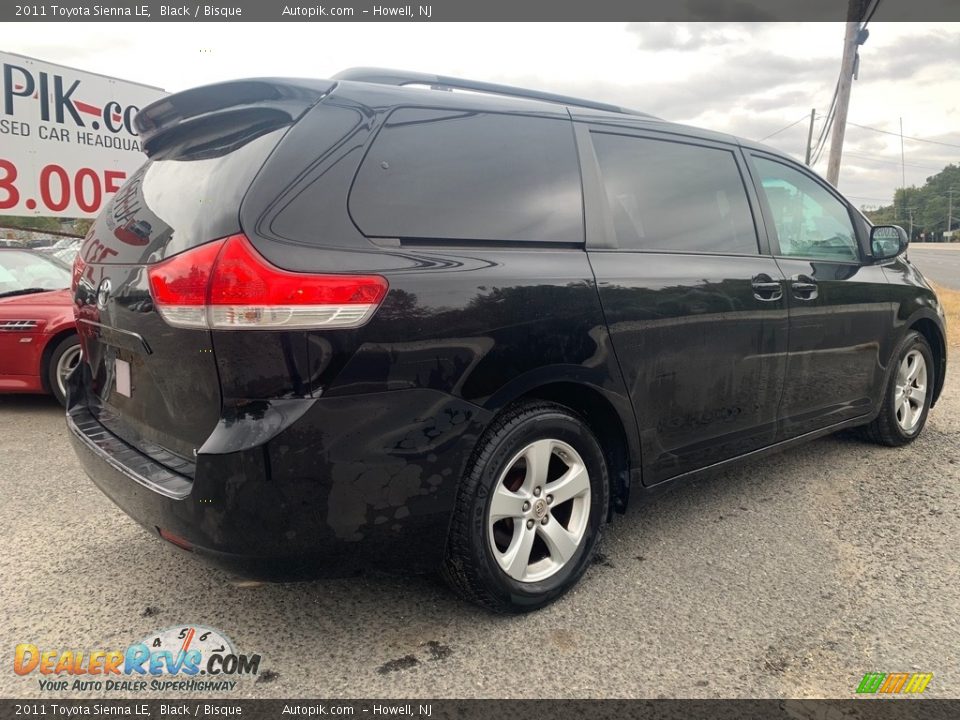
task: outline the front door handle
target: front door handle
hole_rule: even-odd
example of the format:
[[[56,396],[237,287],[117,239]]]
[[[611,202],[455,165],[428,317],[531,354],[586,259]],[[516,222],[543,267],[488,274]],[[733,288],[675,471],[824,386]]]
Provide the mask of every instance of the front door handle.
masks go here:
[[[818,285],[811,277],[802,274],[791,277],[791,286],[794,297],[800,300],[815,300],[818,296]]]
[[[783,294],[781,283],[772,279],[769,275],[762,273],[753,277],[751,282],[753,290],[754,297],[759,300],[767,302],[781,299]]]

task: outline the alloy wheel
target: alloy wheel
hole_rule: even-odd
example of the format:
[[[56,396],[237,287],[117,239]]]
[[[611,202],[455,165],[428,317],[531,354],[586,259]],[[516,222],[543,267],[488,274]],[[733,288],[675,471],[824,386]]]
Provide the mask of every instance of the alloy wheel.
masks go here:
[[[894,399],[896,416],[898,423],[903,431],[909,433],[915,429],[919,422],[926,404],[927,388],[927,370],[926,361],[920,351],[914,349],[907,353],[899,365],[896,382]]]
[[[580,546],[588,526],[591,497],[591,483],[588,471],[581,457],[571,445],[555,439],[542,439],[531,443],[515,455],[499,478],[488,506],[487,525],[490,548],[501,569],[511,578],[520,582],[537,582],[547,579],[562,569],[572,558]]]
[[[61,356],[58,361],[56,371],[57,385],[62,396],[66,397],[66,381],[68,376],[79,363],[81,356],[81,346],[75,345],[66,350]]]

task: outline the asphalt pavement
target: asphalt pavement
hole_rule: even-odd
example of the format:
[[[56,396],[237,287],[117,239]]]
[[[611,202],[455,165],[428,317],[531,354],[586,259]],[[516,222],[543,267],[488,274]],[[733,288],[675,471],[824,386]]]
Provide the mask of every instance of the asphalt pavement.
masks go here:
[[[41,692],[36,672],[23,678],[11,671],[12,652],[18,642],[58,650],[120,649],[159,629],[196,623],[221,629],[241,652],[262,654],[258,676],[240,679],[235,691],[214,693],[215,697],[850,697],[865,672],[932,672],[926,696],[960,696],[960,442],[960,373],[954,372],[920,440],[905,449],[880,448],[847,436],[831,437],[679,488],[616,519],[602,543],[600,556],[574,591],[550,608],[528,616],[500,617],[457,601],[436,578],[379,575],[301,584],[246,586],[151,537],[107,500],[84,475],[69,448],[61,410],[51,400],[23,397],[0,398],[0,518],[5,550],[0,557],[0,646],[7,655],[0,677],[0,697],[99,697],[105,692]]]
[[[960,242],[954,243],[912,243],[908,251],[910,259],[921,271],[928,280],[945,287],[960,291]]]

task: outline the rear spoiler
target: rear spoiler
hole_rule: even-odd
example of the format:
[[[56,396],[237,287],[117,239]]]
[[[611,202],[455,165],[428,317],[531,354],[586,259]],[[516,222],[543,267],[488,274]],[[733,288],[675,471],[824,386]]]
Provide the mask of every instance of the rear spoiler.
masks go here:
[[[199,87],[173,94],[152,103],[138,112],[134,120],[135,127],[141,138],[143,150],[149,156],[187,136],[194,130],[209,129],[213,124],[224,122],[228,125],[235,125],[238,120],[255,124],[266,122],[278,125],[294,122],[335,87],[335,81],[322,80],[264,78],[232,81]]]

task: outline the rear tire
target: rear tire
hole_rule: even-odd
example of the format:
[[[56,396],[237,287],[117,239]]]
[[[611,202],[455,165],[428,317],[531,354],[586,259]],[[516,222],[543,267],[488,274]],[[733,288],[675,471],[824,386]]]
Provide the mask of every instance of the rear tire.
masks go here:
[[[911,331],[904,339],[894,357],[894,363],[886,386],[880,411],[875,420],[861,429],[862,435],[873,442],[893,447],[905,445],[916,439],[925,426],[936,378],[932,351],[925,337],[919,333]]]
[[[497,612],[527,612],[538,609],[559,598],[578,581],[590,563],[607,516],[609,501],[608,472],[602,449],[583,420],[562,405],[538,401],[515,406],[499,417],[481,438],[459,492],[447,544],[443,575],[459,596]]]
[[[80,361],[80,346],[77,334],[72,334],[63,338],[57,343],[49,357],[45,371],[48,386],[51,392],[60,404],[66,406],[66,378]]]

